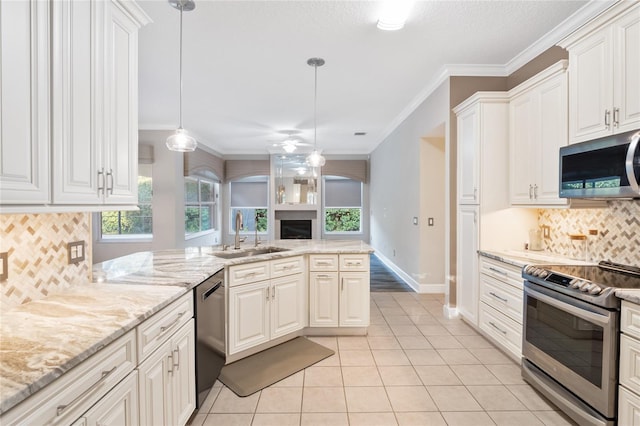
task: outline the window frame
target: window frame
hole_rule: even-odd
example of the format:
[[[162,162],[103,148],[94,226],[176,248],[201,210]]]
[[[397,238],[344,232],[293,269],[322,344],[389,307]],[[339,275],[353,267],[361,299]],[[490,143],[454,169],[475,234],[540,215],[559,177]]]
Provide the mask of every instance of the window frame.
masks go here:
[[[362,181],[341,176],[324,175],[322,185],[323,196],[322,199],[322,233],[329,236],[334,235],[363,235],[364,233],[363,213],[364,209],[364,184]],[[357,182],[360,186],[360,206],[326,206],[326,199],[327,201],[326,190],[331,186],[326,184],[327,178],[331,179],[336,177],[341,179]],[[359,230],[355,231],[328,231],[326,228],[327,210],[331,209],[357,209],[360,211]]]
[[[214,180],[195,175],[193,175],[184,177],[184,188],[185,186],[183,225],[184,223],[184,236],[185,240],[188,240],[217,232],[218,228],[218,217],[217,210],[219,195],[219,189],[215,186],[220,184]],[[198,214],[199,224],[199,230],[195,232],[188,232],[186,225],[186,216],[188,208],[197,208],[201,213],[203,206],[209,208],[210,216],[211,228],[204,230],[202,228],[202,214]],[[187,201],[186,196],[186,185],[189,180],[197,182],[197,192],[198,198],[197,202],[193,201]],[[201,189],[202,182],[210,184],[212,189],[211,194],[211,201],[202,201],[202,187]]]
[[[269,234],[271,226],[269,219],[269,198],[270,176],[266,175],[261,175],[259,176],[255,176],[238,179],[229,182],[228,186],[229,198],[229,206],[228,210],[229,214],[229,220],[228,235],[235,235],[235,220],[234,209],[245,210],[254,210],[263,209],[266,211],[267,225],[265,231],[258,231],[258,235],[265,236]],[[236,206],[232,205],[232,183],[237,183],[240,182],[254,182],[265,183],[266,198],[267,206],[258,206],[254,205],[248,206]],[[239,235],[255,235],[255,229],[248,229],[248,226],[246,230],[240,230]],[[243,223],[246,223],[246,221],[243,214]]]

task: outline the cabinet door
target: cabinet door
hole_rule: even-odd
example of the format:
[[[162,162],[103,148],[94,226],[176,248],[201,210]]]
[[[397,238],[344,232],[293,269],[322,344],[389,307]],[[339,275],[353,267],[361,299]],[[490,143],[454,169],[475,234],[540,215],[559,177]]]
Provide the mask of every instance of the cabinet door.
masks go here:
[[[339,285],[337,272],[312,272],[309,274],[310,284],[309,289],[310,293],[309,302],[310,300],[309,315],[309,325],[313,327],[337,327],[339,324]]]
[[[270,288],[269,281],[263,281],[258,283],[248,284],[229,288],[229,321],[228,338],[229,344],[228,353],[233,354],[269,340],[269,327],[270,319],[269,310]]]
[[[539,130],[535,125],[538,110],[537,105],[538,101],[533,90],[517,96],[510,101],[510,128],[510,198],[511,204],[526,205],[533,203],[533,184],[535,179],[532,175],[533,164],[537,161],[537,148],[535,143],[538,139]]]
[[[370,306],[369,293],[369,272],[340,272],[340,297],[339,324],[341,327],[346,326],[369,326],[369,310]]]
[[[49,185],[50,181],[50,114],[50,60],[50,38],[49,34],[50,8],[53,3],[33,0],[34,1],[1,1],[0,6],[0,89],[0,204],[31,204],[48,203],[50,199]]]
[[[52,71],[53,83],[53,150],[54,154],[53,185],[53,199],[55,204],[98,204],[102,201],[105,178],[101,165],[101,152],[104,135],[103,123],[104,119],[104,50],[104,19],[107,2],[91,0],[79,2],[52,2],[53,12],[53,67]]]
[[[619,385],[618,419],[618,424],[628,426],[636,426],[640,425],[640,397]]]
[[[612,45],[610,28],[608,27],[586,38],[569,51],[570,131],[570,138],[572,143],[579,142],[604,136],[611,133],[613,99],[612,98]]]
[[[195,359],[195,338],[194,319],[184,326],[172,337],[171,342],[172,359],[173,365],[171,374],[173,382],[172,391],[172,409],[173,417],[170,424],[181,426],[185,425],[196,408]]]
[[[563,72],[543,84],[537,89],[539,101],[538,139],[534,145],[537,149],[537,155],[533,157],[532,167],[535,167],[534,197],[537,204],[546,205],[565,205],[568,200],[559,198],[559,148],[568,144],[568,101],[567,72]]]
[[[106,185],[106,204],[137,204],[138,154],[138,90],[137,86],[138,72],[138,33],[138,25],[134,22],[118,7],[112,6],[107,9],[106,30],[106,59],[105,78],[107,91],[106,95],[105,130],[104,162]]]
[[[173,365],[173,360],[171,351],[170,342],[166,342],[154,352],[138,367],[139,377],[140,425],[169,425],[172,417],[171,406],[169,397],[173,392],[173,381],[170,375]]]
[[[614,54],[614,94],[613,107],[615,108],[614,127],[614,132],[621,132],[630,131],[640,127],[640,6],[637,5],[613,24],[615,49]]]
[[[304,314],[307,310],[304,295],[305,282],[302,274],[294,275],[271,280],[271,303],[270,307],[271,317],[271,339],[302,329],[305,325]]]
[[[458,162],[458,198],[460,204],[479,204],[479,143],[479,118],[478,107],[476,106],[460,113],[457,120],[457,130],[458,134],[457,138]]]
[[[474,206],[459,206],[458,214],[457,261],[457,284],[456,297],[458,310],[463,317],[472,324],[477,325],[478,315],[478,256],[477,251],[479,248],[479,215],[478,208]]]
[[[86,425],[93,426],[133,426],[139,424],[138,417],[138,374],[135,370],[115,387],[83,416],[86,418]]]

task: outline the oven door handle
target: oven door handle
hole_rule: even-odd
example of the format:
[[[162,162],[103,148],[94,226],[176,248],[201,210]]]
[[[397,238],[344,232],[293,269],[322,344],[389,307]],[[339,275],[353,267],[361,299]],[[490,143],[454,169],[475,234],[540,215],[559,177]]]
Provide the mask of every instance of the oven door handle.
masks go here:
[[[551,306],[555,307],[585,320],[604,326],[608,325],[611,321],[610,316],[600,314],[586,310],[558,300],[552,297],[539,292],[530,288],[526,288],[525,292],[537,299]]]

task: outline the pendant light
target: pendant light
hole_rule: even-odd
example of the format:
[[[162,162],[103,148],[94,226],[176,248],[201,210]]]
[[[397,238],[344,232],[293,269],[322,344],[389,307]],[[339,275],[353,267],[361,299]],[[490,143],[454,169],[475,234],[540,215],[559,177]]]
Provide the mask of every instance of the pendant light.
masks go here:
[[[169,0],[169,4],[180,11],[180,37],[179,42],[180,46],[179,55],[179,126],[175,132],[175,133],[168,137],[166,141],[167,148],[172,151],[185,152],[191,152],[195,150],[198,142],[182,127],[182,88],[183,84],[182,79],[182,67],[183,45],[182,41],[183,27],[183,12],[186,12],[194,10],[195,4],[193,0]]]
[[[314,67],[314,150],[310,155],[306,157],[306,162],[312,167],[321,167],[325,165],[326,159],[321,155],[321,151],[317,149],[317,68],[324,65],[325,63],[324,59],[320,58],[311,58],[307,60],[307,64]]]

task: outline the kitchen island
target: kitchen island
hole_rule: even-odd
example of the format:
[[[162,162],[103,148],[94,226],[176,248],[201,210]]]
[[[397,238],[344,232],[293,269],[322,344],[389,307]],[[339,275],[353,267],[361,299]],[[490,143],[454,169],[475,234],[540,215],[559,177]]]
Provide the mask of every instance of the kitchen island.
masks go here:
[[[0,412],[3,416],[15,406],[17,412],[30,403],[27,399],[53,383],[113,342],[120,338],[193,290],[197,285],[221,269],[249,263],[316,254],[358,254],[367,255],[373,252],[370,246],[360,241],[294,240],[263,242],[264,247],[277,247],[280,251],[244,257],[224,258],[215,255],[231,253],[235,250],[223,251],[221,246],[203,247],[137,253],[93,265],[93,283],[87,283],[37,301],[24,304],[2,313],[0,335],[2,342],[0,365],[1,376],[0,385]],[[236,252],[251,250],[247,247]]]

